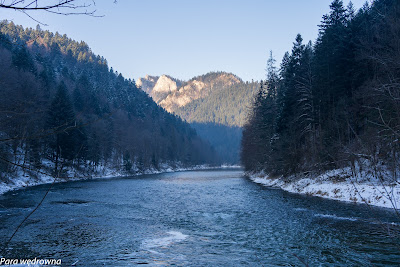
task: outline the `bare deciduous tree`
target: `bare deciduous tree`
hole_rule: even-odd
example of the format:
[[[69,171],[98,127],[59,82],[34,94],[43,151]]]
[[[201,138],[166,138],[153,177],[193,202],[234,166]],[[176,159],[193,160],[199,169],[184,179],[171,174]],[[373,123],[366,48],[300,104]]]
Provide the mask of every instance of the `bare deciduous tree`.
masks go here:
[[[97,15],[95,7],[97,3],[93,0],[0,0],[0,8],[18,11],[23,13],[35,21],[41,24],[47,25],[35,19],[31,14],[32,12],[43,11],[54,14],[63,15],[67,16],[70,15],[84,15],[96,17],[101,17],[101,15]],[[116,0],[113,2],[116,3]]]
[[[66,0],[51,1],[29,0],[30,1],[22,0],[0,0],[0,8],[10,9],[24,12],[33,11],[44,11],[57,14],[66,15],[74,15],[78,14],[93,15],[97,11],[94,9],[95,1],[88,1]]]

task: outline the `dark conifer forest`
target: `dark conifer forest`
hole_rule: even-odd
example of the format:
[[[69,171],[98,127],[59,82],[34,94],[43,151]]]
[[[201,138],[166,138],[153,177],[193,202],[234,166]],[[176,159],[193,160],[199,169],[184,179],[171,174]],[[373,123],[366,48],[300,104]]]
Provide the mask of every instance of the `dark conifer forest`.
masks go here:
[[[400,102],[400,2],[396,0],[376,0],[370,5],[366,4],[357,12],[350,3],[346,8],[341,0],[334,0],[330,6],[330,13],[322,17],[317,40],[313,43],[304,42],[300,34],[295,37],[292,50],[285,55],[278,69],[275,65],[275,61],[272,55],[268,63],[268,79],[260,83],[260,89],[254,100],[252,111],[244,128],[241,156],[244,167],[249,171],[263,171],[271,175],[283,175],[317,173],[341,167],[368,166],[382,166],[392,171],[395,178],[399,164]]]
[[[220,87],[215,86],[207,97],[198,99],[184,106],[177,109],[174,113],[190,123],[200,136],[212,144],[222,162],[226,164],[232,164],[236,165],[240,164],[240,144],[242,136],[242,128],[246,120],[246,116],[251,108],[252,99],[258,88],[258,82],[243,82],[241,79],[240,82],[231,85],[221,84]],[[200,80],[212,79],[222,73],[210,73],[205,75],[192,78]]]
[[[3,21],[0,25],[0,130],[0,171],[3,180],[21,168],[32,175],[40,171],[56,175],[70,167],[89,174],[99,167],[107,166],[128,173],[139,173],[149,169],[158,169],[162,164],[185,166],[192,166],[198,164],[213,164],[218,161],[212,147],[200,139],[192,128],[178,117],[170,114],[156,104],[142,91],[137,88],[134,81],[126,79],[119,73],[108,66],[106,59],[93,53],[86,43],[71,40],[65,35],[41,30],[39,26],[35,29],[20,27],[11,22]]]
[[[173,112],[189,122],[204,123],[214,123],[218,125],[223,125],[231,127],[242,127],[246,121],[246,117],[252,99],[258,88],[258,82],[243,82],[241,79],[240,82],[230,85],[222,84],[219,86],[214,86],[208,96],[204,98],[199,98],[184,106],[178,108]],[[209,73],[205,75],[192,78],[201,81],[204,79],[212,79],[221,73]]]

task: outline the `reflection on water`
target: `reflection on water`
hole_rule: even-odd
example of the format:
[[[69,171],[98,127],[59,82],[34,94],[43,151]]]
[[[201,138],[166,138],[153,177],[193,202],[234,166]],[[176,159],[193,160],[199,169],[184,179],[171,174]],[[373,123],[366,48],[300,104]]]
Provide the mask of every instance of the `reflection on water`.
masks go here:
[[[153,266],[183,265],[200,266],[236,266],[241,265],[260,266],[301,266],[303,261],[312,266],[398,266],[400,262],[400,220],[391,210],[376,208],[370,209],[365,206],[291,194],[279,190],[266,188],[244,179],[240,170],[221,170],[172,173],[129,178],[73,182],[55,185],[40,209],[25,223],[2,256],[10,258],[48,258],[61,259],[66,267],[74,263],[78,266],[128,266],[138,264]],[[4,243],[25,215],[29,213],[48,188],[44,185],[8,193],[0,197],[0,244]]]

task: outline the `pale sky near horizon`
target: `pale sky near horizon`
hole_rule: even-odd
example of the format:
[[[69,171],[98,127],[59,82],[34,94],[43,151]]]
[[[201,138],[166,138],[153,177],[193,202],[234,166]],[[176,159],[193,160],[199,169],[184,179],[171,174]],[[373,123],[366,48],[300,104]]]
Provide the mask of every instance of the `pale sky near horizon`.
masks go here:
[[[93,52],[107,58],[110,67],[119,72],[125,77],[136,79],[147,74],[154,75],[167,74],[179,79],[185,80],[212,71],[225,71],[234,73],[246,81],[265,79],[265,66],[271,49],[279,64],[285,51],[291,50],[292,44],[297,33],[302,34],[305,43],[317,39],[319,25],[323,15],[329,12],[330,0],[214,0],[120,0],[115,4],[113,0],[96,0],[97,15],[105,15],[100,18],[85,16],[63,16],[40,12],[29,13],[36,19],[49,26],[41,26],[42,29],[60,33],[78,41],[83,40],[91,47]],[[39,24],[20,12],[0,9],[0,20],[11,20],[16,24],[34,28]],[[367,0],[352,0],[356,10],[361,7]],[[344,5],[348,4],[349,0],[344,0]]]

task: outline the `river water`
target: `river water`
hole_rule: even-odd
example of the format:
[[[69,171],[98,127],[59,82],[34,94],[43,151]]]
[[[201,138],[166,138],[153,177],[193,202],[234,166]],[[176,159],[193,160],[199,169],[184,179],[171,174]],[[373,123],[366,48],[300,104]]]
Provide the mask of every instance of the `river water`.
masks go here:
[[[245,178],[240,170],[224,170],[179,172],[127,178],[103,179],[55,184],[42,205],[20,229],[13,240],[4,251],[3,245],[20,222],[42,198],[50,185],[43,185],[6,193],[0,197],[0,232],[1,256],[7,258],[33,258],[62,259],[63,266],[69,266],[74,263],[78,266],[129,266],[137,264],[151,266],[304,266],[400,266],[400,220],[392,210],[298,195],[258,185]]]

